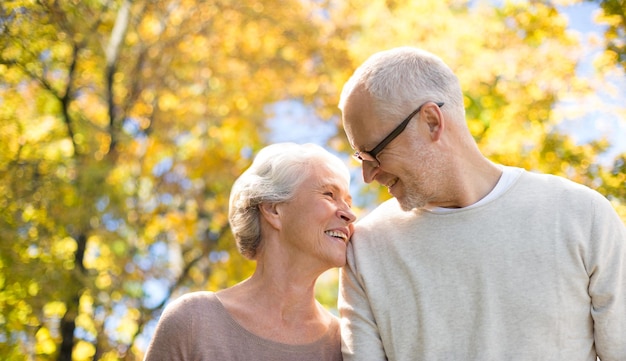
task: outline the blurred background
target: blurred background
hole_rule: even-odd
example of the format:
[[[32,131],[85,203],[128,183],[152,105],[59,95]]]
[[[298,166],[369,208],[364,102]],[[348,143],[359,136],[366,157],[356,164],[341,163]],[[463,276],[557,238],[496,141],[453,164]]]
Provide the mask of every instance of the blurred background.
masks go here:
[[[275,141],[315,142],[340,155],[352,169],[356,213],[361,217],[389,195],[383,187],[364,184],[343,133],[337,104],[342,85],[361,62],[376,51],[402,45],[419,46],[441,56],[459,76],[464,90],[469,126],[482,151],[495,162],[564,176],[592,187],[607,197],[626,221],[626,7],[623,0],[588,1],[350,0],[125,0],[5,0],[0,3],[0,353],[2,360],[141,360],[161,312],[167,303],[184,293],[197,290],[219,290],[247,278],[254,266],[237,253],[227,220],[227,203],[232,183],[262,146]],[[318,299],[336,313],[337,269],[322,275],[317,286]]]

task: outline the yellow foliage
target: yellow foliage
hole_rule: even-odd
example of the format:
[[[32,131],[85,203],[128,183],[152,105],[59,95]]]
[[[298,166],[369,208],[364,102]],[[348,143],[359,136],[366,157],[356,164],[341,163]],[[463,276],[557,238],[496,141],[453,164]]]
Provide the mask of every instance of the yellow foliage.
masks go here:
[[[44,326],[37,331],[36,336],[36,348],[35,350],[37,354],[50,355],[56,352],[57,346],[55,340],[51,337],[49,329]]]
[[[104,352],[100,358],[101,361],[119,361],[118,352],[115,350],[113,351]],[[143,359],[143,356],[141,356],[140,359]]]
[[[555,5],[562,6],[569,6],[578,4],[582,2],[584,0],[552,0],[552,1]]]
[[[94,299],[90,293],[91,292],[85,292],[85,293],[81,295],[79,302],[79,311],[86,314],[92,314],[94,311],[93,307],[94,305]]]
[[[133,336],[136,332],[138,327],[137,322],[135,315],[128,312],[125,316],[120,319],[116,328],[115,327],[116,333],[116,337],[123,342],[127,343],[131,341]]]
[[[618,59],[618,55],[615,51],[609,50],[605,50],[601,55],[594,59],[594,65],[596,68],[603,69],[609,69],[616,63]]]
[[[99,272],[94,282],[95,286],[99,289],[104,290],[108,289],[112,284],[112,279],[108,271],[103,271]],[[106,264],[103,261],[102,264]]]
[[[323,305],[337,315],[338,315],[337,306],[338,287],[339,277],[339,268],[334,268],[327,271],[321,275],[318,279],[316,283],[315,289],[316,299]]]
[[[95,324],[93,318],[92,313],[81,313],[76,317],[75,321],[77,327],[79,327],[93,335],[96,335],[97,332]]]
[[[623,17],[618,14],[608,14],[604,12],[598,12],[594,19],[596,22],[604,24],[615,27],[618,26],[624,22],[624,21]]]
[[[102,46],[107,47],[117,26],[119,5],[104,7],[93,1],[39,2],[15,0],[2,6],[21,10],[18,17],[7,17],[3,25],[10,36],[0,37],[0,98],[4,106],[0,107],[0,238],[12,242],[0,242],[0,331],[8,340],[37,339],[35,349],[47,360],[58,352],[58,326],[48,325],[49,320],[76,313],[76,322],[100,343],[101,360],[118,359],[117,350],[128,347],[129,359],[141,354],[134,339],[154,312],[146,306],[141,283],[149,278],[175,286],[174,295],[190,290],[226,288],[249,276],[254,264],[237,254],[227,218],[229,190],[235,178],[250,164],[252,155],[267,142],[267,123],[273,104],[289,99],[314,110],[317,116],[340,127],[337,103],[341,87],[358,63],[376,51],[400,45],[416,45],[438,54],[456,71],[464,89],[469,128],[488,157],[507,164],[571,175],[575,179],[619,190],[624,176],[595,177],[596,156],[602,147],[582,147],[565,138],[548,136],[562,120],[588,114],[588,110],[553,108],[560,99],[575,102],[594,88],[575,74],[583,51],[576,36],[566,31],[566,19],[550,3],[533,1],[490,2],[353,0],[339,1],[176,1],[133,1],[118,55],[107,67]],[[320,278],[316,289],[318,297],[329,309],[336,306],[336,269]],[[95,346],[78,339],[72,356],[77,360],[93,358]],[[124,302],[126,313],[113,333],[102,324]],[[391,197],[374,184],[358,191],[370,194],[368,206]],[[608,71],[619,55],[608,51],[596,61],[601,71]],[[340,128],[327,146],[350,152]],[[623,217],[625,202],[621,199],[613,202]],[[40,325],[40,333],[25,331],[25,325]],[[605,16],[598,19],[615,25],[615,18]],[[580,0],[557,0],[564,5]],[[86,240],[84,254],[80,240]]]
[[[65,237],[56,241],[52,245],[52,254],[56,257],[60,259],[66,259],[73,256],[73,254],[76,250],[77,246],[76,242],[73,238],[69,237]]]
[[[163,25],[161,21],[153,14],[145,14],[138,30],[138,33],[143,40],[149,43],[157,40],[159,35],[163,30]]]
[[[608,177],[610,178],[605,179],[606,185],[609,187],[618,188],[626,186],[626,174],[624,173],[620,173],[616,175],[618,176],[612,177]]]
[[[92,360],[95,354],[96,350],[95,346],[91,343],[82,340],[78,340],[73,351],[72,356],[72,361],[83,361]]]
[[[175,95],[169,92],[165,92],[167,93],[161,94],[161,95],[158,102],[159,106],[160,109],[165,112],[170,111],[176,109],[180,102],[179,103],[179,98]]]
[[[46,318],[61,318],[66,311],[66,306],[63,302],[57,301],[53,301],[46,303],[43,308],[43,313]]]
[[[24,137],[23,141],[35,143],[38,142],[44,142],[46,138],[48,138],[51,132],[55,130],[58,126],[58,120],[51,116],[42,116],[39,120],[35,119],[32,130],[22,136]]]
[[[34,280],[32,280],[28,285],[28,292],[29,296],[34,297],[38,294],[41,288],[38,282]]]

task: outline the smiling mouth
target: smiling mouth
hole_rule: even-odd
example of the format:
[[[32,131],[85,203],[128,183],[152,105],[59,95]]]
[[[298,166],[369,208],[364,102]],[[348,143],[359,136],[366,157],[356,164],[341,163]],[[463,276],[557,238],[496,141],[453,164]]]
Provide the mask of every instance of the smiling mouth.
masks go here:
[[[398,182],[398,178],[396,178],[394,179],[385,185],[388,189],[390,189]]]
[[[340,231],[336,231],[330,230],[329,231],[325,231],[325,234],[335,238],[341,239],[344,243],[347,242],[348,238],[348,236],[344,233]]]

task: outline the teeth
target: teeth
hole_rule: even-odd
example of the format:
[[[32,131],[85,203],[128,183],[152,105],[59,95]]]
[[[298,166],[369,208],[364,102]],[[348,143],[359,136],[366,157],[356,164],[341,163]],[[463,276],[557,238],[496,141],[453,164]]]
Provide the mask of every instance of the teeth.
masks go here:
[[[340,238],[345,241],[348,239],[347,235],[342,232],[338,231],[334,231],[330,230],[331,231],[325,231],[326,234],[329,235],[333,237]]]
[[[397,178],[395,179],[391,182],[387,184],[387,188],[391,188],[392,187],[397,183],[398,179]]]

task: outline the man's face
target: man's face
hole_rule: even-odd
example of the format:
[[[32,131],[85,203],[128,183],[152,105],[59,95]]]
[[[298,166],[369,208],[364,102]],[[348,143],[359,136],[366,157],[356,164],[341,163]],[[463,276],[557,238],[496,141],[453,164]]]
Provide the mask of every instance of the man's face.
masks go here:
[[[434,159],[433,148],[429,146],[427,125],[420,121],[420,116],[418,112],[411,120],[403,132],[385,146],[376,156],[376,161],[370,161],[366,160],[361,162],[363,178],[366,183],[370,183],[374,180],[388,188],[389,193],[397,199],[402,209],[409,210],[425,206],[431,199],[435,184],[429,184],[433,178],[429,176],[431,168],[428,159]],[[402,119],[397,119],[384,120],[377,117],[374,111],[373,101],[370,95],[362,89],[356,88],[346,100],[343,111],[343,125],[352,148],[356,151],[370,151],[401,123]],[[415,109],[408,109],[407,114]]]

